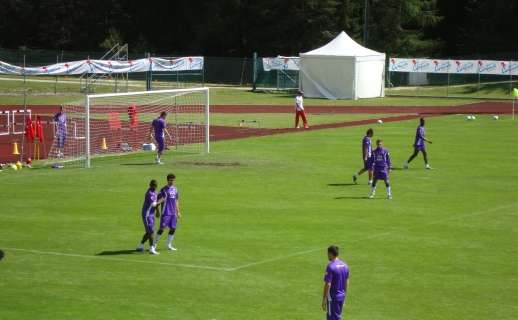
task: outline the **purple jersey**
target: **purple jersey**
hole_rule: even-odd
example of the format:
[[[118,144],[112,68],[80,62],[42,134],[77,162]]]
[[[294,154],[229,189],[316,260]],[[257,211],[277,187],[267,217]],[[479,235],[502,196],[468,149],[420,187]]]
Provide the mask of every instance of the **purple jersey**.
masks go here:
[[[328,299],[335,301],[344,301],[346,296],[347,285],[347,281],[349,277],[349,268],[347,264],[339,259],[335,259],[327,265],[326,272],[324,277],[324,281],[331,284],[330,289],[329,295]]]
[[[365,136],[362,141],[362,153],[365,159],[366,158],[370,158],[372,153],[371,140],[371,138],[367,136]],[[367,152],[365,155],[365,150],[367,150]]]
[[[416,131],[414,147],[420,147],[424,146],[425,129],[424,126],[418,126],[417,130]]]
[[[388,171],[391,167],[391,162],[389,152],[388,150],[381,147],[377,147],[372,153],[371,160],[371,165],[374,172],[385,173],[389,172]]]
[[[59,112],[54,116],[54,120],[56,123],[56,131],[57,135],[62,137],[65,136],[66,136],[67,129],[66,118],[65,114],[61,112]]]
[[[165,138],[164,131],[166,127],[166,123],[164,119],[159,117],[153,120],[152,125],[154,129],[155,138],[158,139],[162,138],[163,140],[164,136]]]
[[[166,186],[161,189],[160,193],[159,198],[165,198],[164,202],[164,206],[162,214],[162,216],[176,216],[176,202],[179,198],[179,194],[177,188],[174,186]]]
[[[145,194],[143,207],[142,208],[142,217],[146,217],[153,214],[153,208],[152,204],[157,201],[157,195],[156,190],[149,188]]]

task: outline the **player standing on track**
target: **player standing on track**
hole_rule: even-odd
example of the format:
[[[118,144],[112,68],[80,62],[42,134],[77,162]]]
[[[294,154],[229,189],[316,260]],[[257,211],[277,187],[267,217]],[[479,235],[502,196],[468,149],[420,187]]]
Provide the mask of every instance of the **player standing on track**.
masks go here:
[[[158,199],[158,203],[164,202],[162,210],[160,225],[154,244],[155,249],[165,228],[169,228],[169,232],[167,240],[167,247],[169,250],[176,251],[177,249],[171,245],[172,243],[175,231],[177,227],[177,219],[181,217],[179,205],[179,194],[178,190],[175,185],[175,175],[171,173],[167,175],[167,185],[162,188],[159,194]]]
[[[363,161],[364,165],[362,169],[356,174],[353,175],[353,181],[356,185],[358,177],[365,172],[368,171],[369,181],[368,179],[368,184],[371,185],[372,183],[372,170],[370,167],[369,162],[372,152],[371,138],[373,137],[373,129],[369,128],[366,133],[362,141],[362,147]]]
[[[369,196],[371,199],[374,197],[376,190],[376,185],[378,180],[383,180],[386,186],[387,196],[388,199],[392,199],[391,188],[389,182],[389,173],[391,169],[391,162],[389,152],[388,150],[382,147],[382,140],[376,140],[377,148],[373,152],[371,157],[370,162],[374,177]]]
[[[144,242],[149,241],[150,247],[149,252],[152,254],[159,254],[155,249],[153,238],[155,217],[154,215],[157,208],[157,195],[156,191],[157,185],[157,180],[151,180],[149,185],[149,189],[145,192],[144,202],[141,213],[144,226],[145,230],[145,233],[141,241],[136,250],[140,252],[144,251]]]
[[[172,140],[171,136],[166,129],[167,125],[165,120],[167,116],[167,112],[161,112],[160,116],[152,121],[149,132],[151,138],[153,138],[153,131],[154,133],[154,137],[157,143],[157,154],[155,160],[156,164],[162,165],[161,158],[162,153],[165,148],[165,134]]]
[[[340,320],[344,303],[345,303],[347,289],[349,282],[349,266],[338,258],[339,252],[339,248],[333,244],[327,250],[329,262],[327,266],[324,278],[324,284],[322,304],[322,308],[326,313],[327,320]]]
[[[301,117],[303,122],[304,128],[307,129],[309,128],[303,104],[303,91],[299,90],[297,93],[295,100],[295,106],[296,110],[295,119],[295,128],[299,129],[299,117]]]
[[[410,157],[403,167],[404,169],[408,169],[410,163],[418,154],[420,150],[423,155],[424,160],[426,169],[432,169],[428,163],[428,159],[425,144],[425,142],[432,143],[431,140],[425,138],[425,122],[424,118],[420,118],[420,124],[417,128],[416,133],[414,147],[414,153]]]

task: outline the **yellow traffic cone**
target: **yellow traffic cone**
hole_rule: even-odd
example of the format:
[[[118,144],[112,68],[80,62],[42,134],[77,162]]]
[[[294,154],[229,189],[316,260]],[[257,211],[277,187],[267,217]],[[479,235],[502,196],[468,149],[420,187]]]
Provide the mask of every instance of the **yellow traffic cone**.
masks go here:
[[[17,142],[13,142],[13,150],[12,154],[14,155],[18,155],[20,154],[18,149],[18,145]]]
[[[102,150],[106,150],[108,149],[106,141],[106,138],[102,138],[102,143],[101,148]]]

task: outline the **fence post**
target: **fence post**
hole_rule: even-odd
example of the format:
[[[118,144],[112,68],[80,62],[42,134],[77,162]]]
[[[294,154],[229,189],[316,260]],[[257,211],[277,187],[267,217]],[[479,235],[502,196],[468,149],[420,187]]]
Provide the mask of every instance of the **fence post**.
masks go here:
[[[146,91],[150,91],[151,89],[151,64],[147,72],[146,73]],[[144,54],[148,57],[145,58],[149,59],[150,57],[150,53],[149,53]]]
[[[58,76],[57,74],[56,76],[55,83],[55,89],[54,87],[55,91],[54,89],[55,92],[53,93],[57,94],[58,77]],[[59,55],[56,55],[56,64],[60,63],[59,62]]]
[[[447,82],[446,97],[450,96],[449,95],[450,78],[450,64],[448,64]],[[447,59],[450,60],[451,62],[451,59]]]
[[[255,93],[257,86],[256,87],[257,75],[257,52],[254,52],[253,55],[253,75],[253,86],[252,91],[254,91]]]
[[[512,73],[512,60],[509,61],[509,65],[510,81],[510,94],[513,95],[513,85],[512,78],[513,80]]]

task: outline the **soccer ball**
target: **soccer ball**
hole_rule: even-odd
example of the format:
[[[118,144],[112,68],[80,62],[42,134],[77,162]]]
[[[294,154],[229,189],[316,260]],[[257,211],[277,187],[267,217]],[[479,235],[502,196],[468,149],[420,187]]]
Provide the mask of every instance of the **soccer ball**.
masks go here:
[[[22,163],[19,161],[17,161],[15,165],[16,165],[16,166],[19,171],[22,167]]]
[[[471,121],[476,119],[474,115],[469,115],[465,118],[467,118],[467,120]]]
[[[380,119],[376,121],[380,124],[383,124],[383,120]]]
[[[499,120],[499,116],[498,115],[494,115],[493,118],[495,120]]]
[[[17,168],[16,164],[10,164],[10,167],[14,170],[16,170],[14,171],[18,170],[18,166]]]

